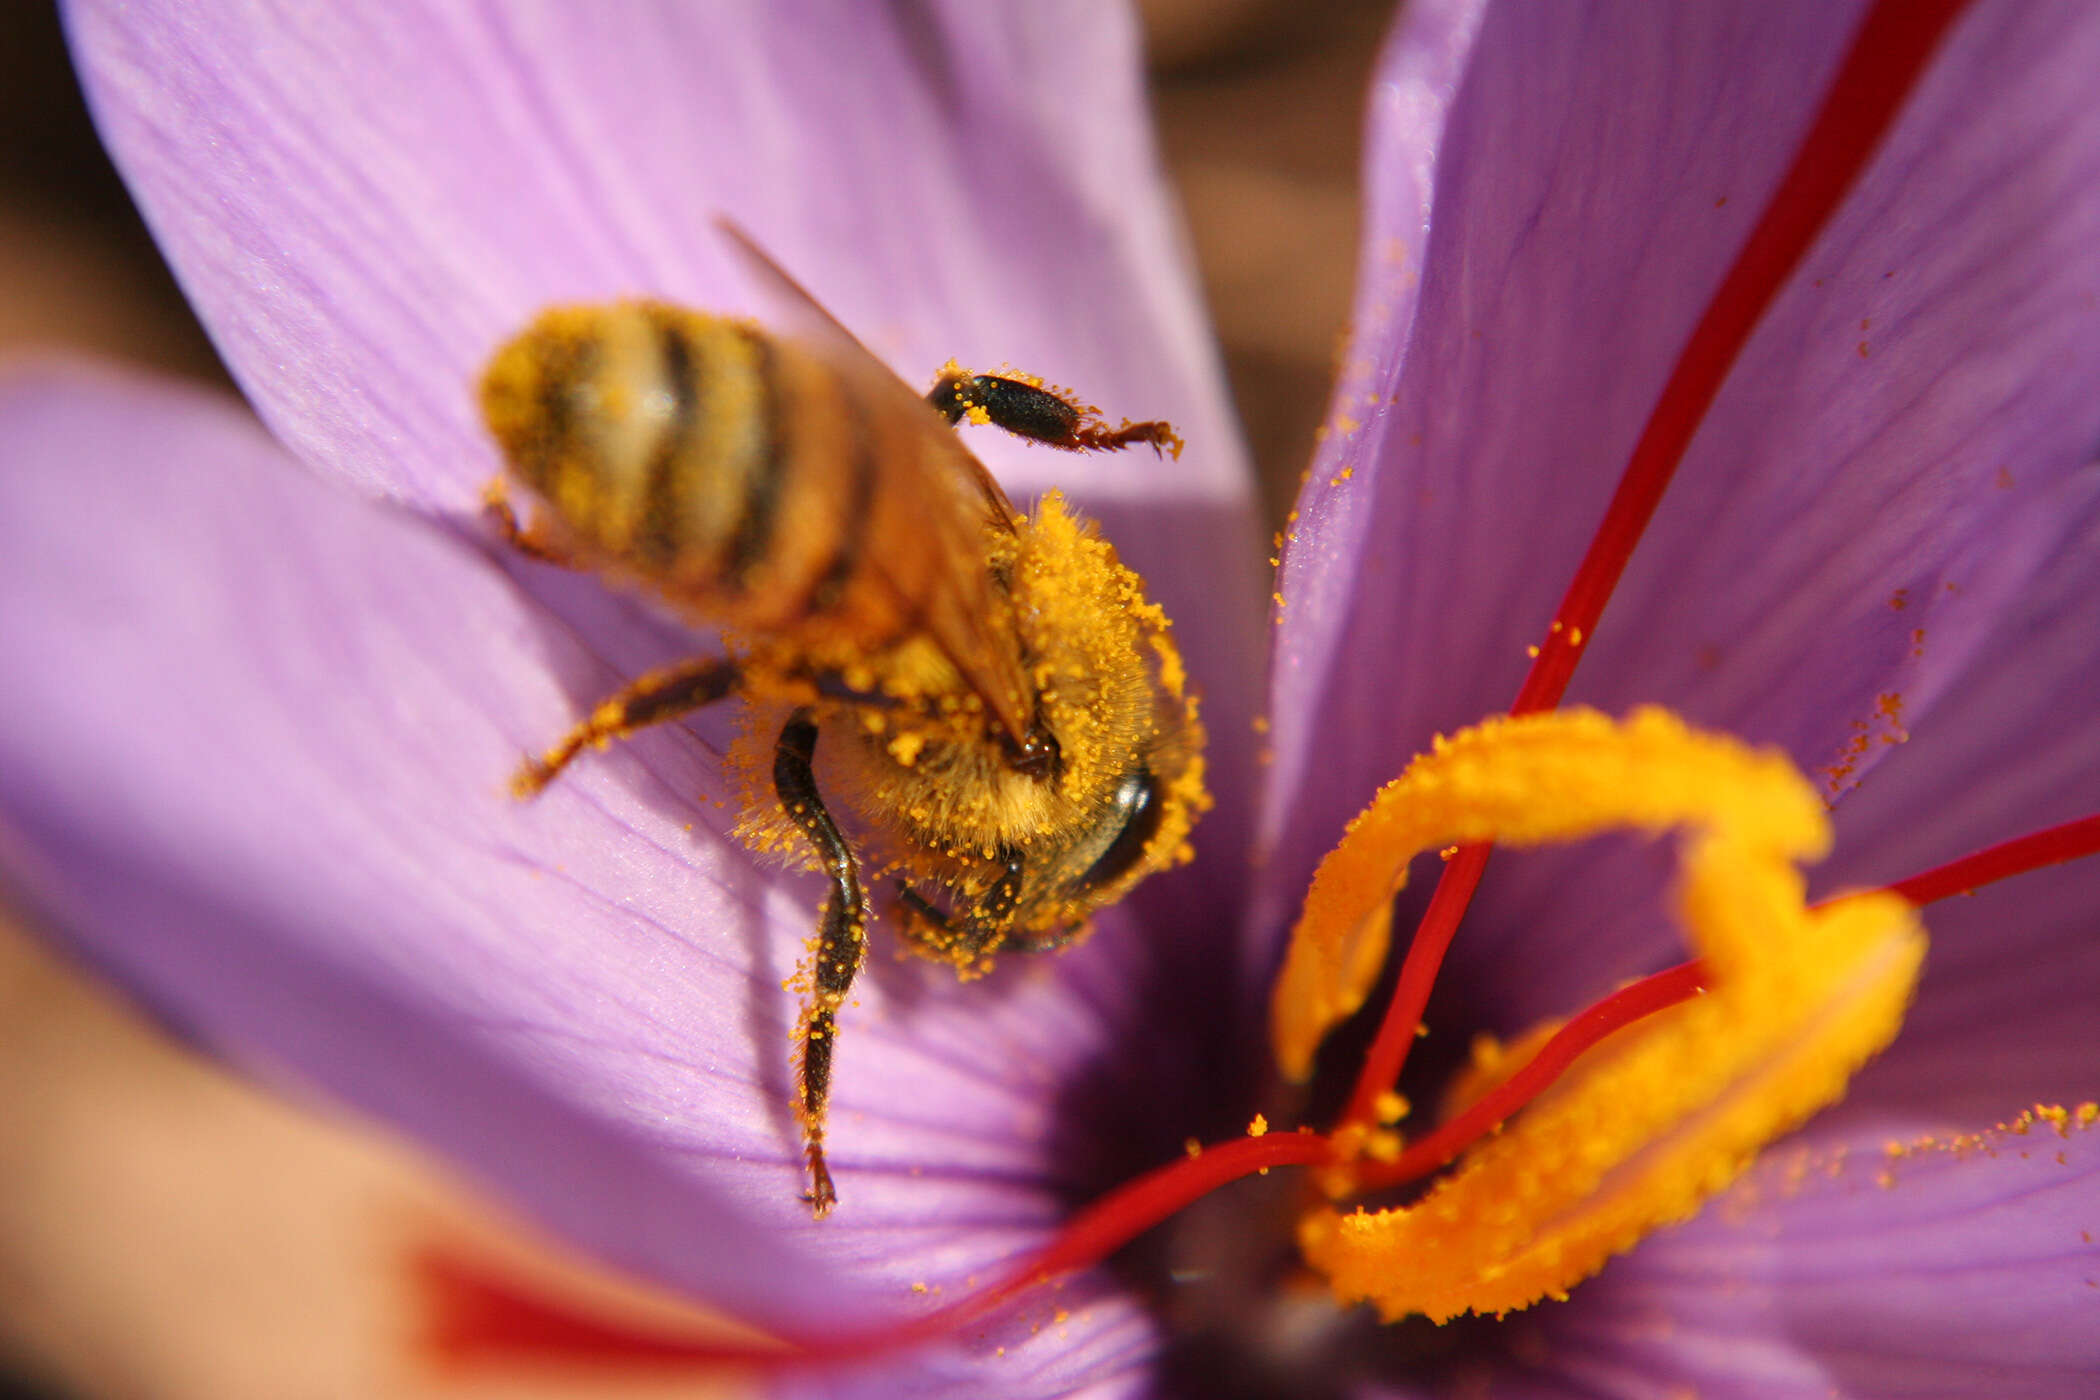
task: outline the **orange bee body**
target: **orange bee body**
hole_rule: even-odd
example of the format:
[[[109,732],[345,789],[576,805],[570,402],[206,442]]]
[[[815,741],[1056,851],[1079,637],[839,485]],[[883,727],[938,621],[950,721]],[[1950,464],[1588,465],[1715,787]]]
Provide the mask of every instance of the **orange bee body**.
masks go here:
[[[500,482],[490,489],[498,520],[528,550],[644,588],[694,622],[723,629],[725,652],[649,674],[611,698],[516,780],[521,795],[537,792],[583,748],[735,695],[750,718],[730,756],[741,786],[741,838],[824,869],[832,883],[804,980],[798,1080],[813,1204],[821,1216],[836,1199],[822,1147],[837,1012],[865,954],[866,872],[895,879],[898,926],[908,946],[974,974],[998,952],[1060,947],[1145,875],[1188,859],[1188,830],[1205,808],[1201,730],[1164,617],[1104,540],[1053,492],[1023,516],[945,422],[971,416],[1066,449],[1175,445],[1164,423],[1101,425],[1063,396],[1024,380],[946,372],[928,400],[913,394],[757,251],[745,248],[809,328],[793,335],[652,301],[550,309],[494,356],[481,382],[482,411],[514,478],[546,507],[528,531],[517,529]]]

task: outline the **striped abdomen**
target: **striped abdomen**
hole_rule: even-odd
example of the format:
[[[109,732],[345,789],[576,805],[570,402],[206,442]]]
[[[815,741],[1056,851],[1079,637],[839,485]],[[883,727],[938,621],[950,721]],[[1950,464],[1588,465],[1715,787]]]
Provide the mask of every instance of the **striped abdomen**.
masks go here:
[[[494,357],[481,383],[482,410],[515,475],[550,508],[561,544],[584,563],[630,575],[689,612],[749,634],[782,641],[817,670],[841,670],[907,637],[927,638],[1017,739],[1027,732],[1032,691],[1022,670],[1011,605],[991,580],[986,531],[1012,533],[1010,507],[936,412],[853,342],[793,341],[740,322],[650,301],[548,310]]]
[[[884,527],[910,528],[887,457],[911,447],[887,440],[916,425],[886,426],[855,383],[806,350],[745,323],[656,303],[637,301],[549,310],[495,356],[481,384],[484,415],[517,476],[546,502],[568,539],[589,555],[639,576],[674,601],[738,627],[776,631],[818,614],[862,631],[893,635],[908,626],[914,569],[885,558],[873,588],[863,544]]]

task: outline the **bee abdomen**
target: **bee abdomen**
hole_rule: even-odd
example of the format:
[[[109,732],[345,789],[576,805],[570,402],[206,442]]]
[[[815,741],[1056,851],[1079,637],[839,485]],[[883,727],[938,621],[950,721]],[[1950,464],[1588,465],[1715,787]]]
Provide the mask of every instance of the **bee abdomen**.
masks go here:
[[[548,503],[563,530],[589,553],[639,575],[676,601],[738,626],[776,628],[837,603],[849,590],[877,472],[875,449],[850,389],[820,361],[746,324],[656,302],[551,309],[496,355],[482,382],[483,413],[517,475]]]

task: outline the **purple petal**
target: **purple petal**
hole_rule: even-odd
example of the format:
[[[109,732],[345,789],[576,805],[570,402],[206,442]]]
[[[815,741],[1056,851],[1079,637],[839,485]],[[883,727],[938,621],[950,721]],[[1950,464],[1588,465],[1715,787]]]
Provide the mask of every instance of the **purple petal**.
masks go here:
[[[682,726],[644,736],[583,766],[529,807],[504,795],[511,766],[610,682],[577,642],[483,556],[435,526],[285,470],[281,452],[246,416],[202,392],[71,370],[40,370],[0,382],[0,647],[12,679],[0,696],[0,848],[11,882],[59,935],[194,1035],[256,1069],[314,1083],[406,1127],[595,1252],[776,1326],[911,1309],[914,1282],[954,1292],[1045,1237],[1100,1152],[1079,1088],[1144,1046],[1145,994],[1111,933],[1066,958],[1018,964],[963,992],[931,966],[877,959],[848,1013],[832,1122],[843,1206],[819,1226],[799,1201],[798,1133],[787,1105],[792,997],[780,985],[801,955],[815,901],[808,879],[758,871],[724,835],[718,751]],[[1146,1326],[1115,1293],[1079,1285],[1068,1340],[1046,1339],[1041,1367],[1112,1366]],[[968,1339],[946,1363],[959,1374],[1001,1344],[1022,1359],[1030,1314]]]
[[[1650,1239],[1577,1291],[1569,1304],[1544,1306],[1513,1320],[1502,1343],[1514,1357],[1545,1358],[1542,1369],[1568,1387],[1541,1386],[1534,1394],[1667,1393],[1675,1386],[1715,1400],[1860,1395],[1922,1397],[2068,1396],[2089,1394],[2100,1380],[2100,1335],[2090,1326],[2100,1261],[2091,1204],[2100,1185],[2100,1130],[2034,1125],[2023,1135],[1988,1132],[1973,1142],[1887,1156],[1882,1137],[1775,1153],[1695,1221]]]
[[[926,382],[948,356],[988,368],[1007,360],[1077,389],[1114,417],[1173,419],[1192,445],[1181,459],[1057,453],[977,429],[969,437],[1020,500],[1054,481],[1070,486],[1175,617],[1217,734],[1245,736],[1255,706],[1258,586],[1249,477],[1189,268],[1156,172],[1129,17],[1096,4],[913,7],[633,4],[615,18],[559,2],[363,13],[270,0],[199,16],[191,6],[81,0],[68,8],[70,34],[103,135],[178,275],[262,417],[301,458],[360,487],[446,514],[468,511],[498,466],[469,389],[492,348],[548,303],[643,293],[713,309],[759,309],[711,221],[733,215],[911,382]],[[1252,760],[1238,741],[1216,754],[1221,811],[1203,831],[1204,849],[1230,856],[1194,897],[1203,922],[1221,925],[1237,878]],[[661,634],[604,609],[580,627],[621,669],[663,658]]]
[[[2084,523],[2039,570],[2026,595],[1982,644],[1961,684],[1933,707],[1926,727],[1884,761],[1837,813],[1838,855],[1816,876],[1824,888],[1877,884],[1907,876],[2014,835],[2095,811],[2100,756],[2100,657],[2100,594],[2092,585],[2100,538],[2100,470],[2090,470],[2058,493],[2062,514]],[[1988,1122],[2029,1101],[2087,1098],[2100,1090],[2100,1027],[2090,1009],[2100,1002],[2100,941],[2092,937],[2100,901],[2100,861],[2089,859],[2061,868],[2031,873],[1925,909],[1933,943],[1916,1003],[1896,1044],[1858,1079],[1832,1123],[1921,1123],[1938,1132]]]
[[[2094,589],[2095,560],[2100,560],[2100,468],[2066,478],[2034,505],[2029,539],[2059,538],[2041,558],[2023,563],[2033,575],[1971,652],[1964,672],[1835,810],[1836,854],[1810,873],[1813,895],[1889,883],[2016,835],[2093,812],[2100,759],[2100,658],[2100,593]],[[1866,1112],[1887,1093],[1908,1106],[1932,1105],[1942,1127],[1991,1121],[2019,1102],[2093,1093],[2100,1030],[2086,1010],[2100,998],[2100,946],[2090,937],[2100,900],[2100,863],[2089,860],[2065,870],[2023,877],[1925,911],[1933,942],[1918,1000],[1899,1041],[1862,1079],[1839,1114]],[[1550,853],[1502,853],[1458,951],[1450,992],[1454,1005],[1489,1004],[1501,1029],[1566,1009],[1609,988],[1610,979],[1673,955],[1681,936],[1655,903],[1675,867],[1667,845],[1625,843],[1578,850],[1571,861]]]
[[[462,389],[498,342],[547,302],[649,292],[703,307],[740,307],[750,299],[711,222],[731,214],[912,377],[928,376],[949,354],[989,362],[1008,357],[1109,400],[1110,412],[1185,418],[1200,447],[1181,462],[1135,472],[1112,460],[1053,459],[1066,478],[1141,498],[1238,496],[1245,483],[1198,304],[1157,179],[1128,19],[1096,5],[1041,5],[1002,14],[960,3],[907,13],[862,7],[629,5],[614,19],[562,5],[455,7],[378,17],[268,1],[199,18],[188,6],[82,1],[69,8],[70,30],[104,134],[188,290],[268,422],[308,461],[419,503],[458,510],[495,466]]]
[[[1338,425],[1316,462],[1289,561],[1273,692],[1277,752],[1261,827],[1270,856],[1255,909],[1257,941],[1274,939],[1313,863],[1351,812],[1429,736],[1506,706],[1681,342],[1785,164],[1857,18],[1856,8],[1811,5],[1675,8],[1662,24],[1649,6],[1502,8],[1418,13],[1395,37],[1382,71],[1457,71],[1447,120],[1417,140],[1383,124],[1374,130],[1371,217],[1356,343],[1334,415]],[[1983,5],[1963,21],[1851,198],[1752,339],[1634,560],[1570,698],[1612,709],[1661,701],[1704,723],[1784,746],[1807,768],[1843,766],[1858,724],[1874,739],[1833,787],[1847,788],[1886,753],[1878,696],[1900,695],[1902,723],[1922,737],[1931,705],[1965,681],[1979,648],[2079,520],[2059,511],[2100,430],[2088,369],[2100,359],[2100,145],[2088,120],[2083,78],[2100,59],[2100,22],[2085,10]],[[1626,901],[1653,885],[1664,862],[1648,851],[1498,862],[1456,957],[1485,983],[1522,948],[1525,985],[1496,1009],[1517,1017],[1579,1001],[1655,956],[1662,937],[1585,927],[1559,910],[1576,874]],[[1375,108],[1380,124],[1409,107],[1399,79]],[[1990,801],[1948,785],[1936,801]],[[1424,231],[1423,171],[1436,181]]]
[[[1829,6],[1789,30],[1730,21],[1718,7],[1694,7],[1661,24],[1629,7],[1561,6],[1533,15],[1486,3],[1406,15],[1379,62],[1366,164],[1367,211],[1356,315],[1358,330],[1286,552],[1272,694],[1277,756],[1261,822],[1282,904],[1294,899],[1321,844],[1434,734],[1507,707],[1524,670],[1524,649],[1543,629],[1677,347],[1782,165],[1793,136],[1780,114],[1805,112],[1846,33],[1845,15]],[[1420,123],[1415,110],[1428,100],[1445,106],[1440,124]],[[1716,188],[1741,188],[1730,209],[1714,210]]]

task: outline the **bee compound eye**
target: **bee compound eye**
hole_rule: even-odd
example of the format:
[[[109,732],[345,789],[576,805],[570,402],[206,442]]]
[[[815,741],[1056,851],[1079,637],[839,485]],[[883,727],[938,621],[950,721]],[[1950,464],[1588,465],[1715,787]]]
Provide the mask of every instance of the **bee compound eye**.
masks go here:
[[[1077,883],[1077,891],[1088,891],[1112,884],[1135,868],[1159,829],[1163,811],[1156,777],[1148,768],[1140,767],[1125,775],[1115,793],[1104,828],[1114,827],[1113,835]]]

